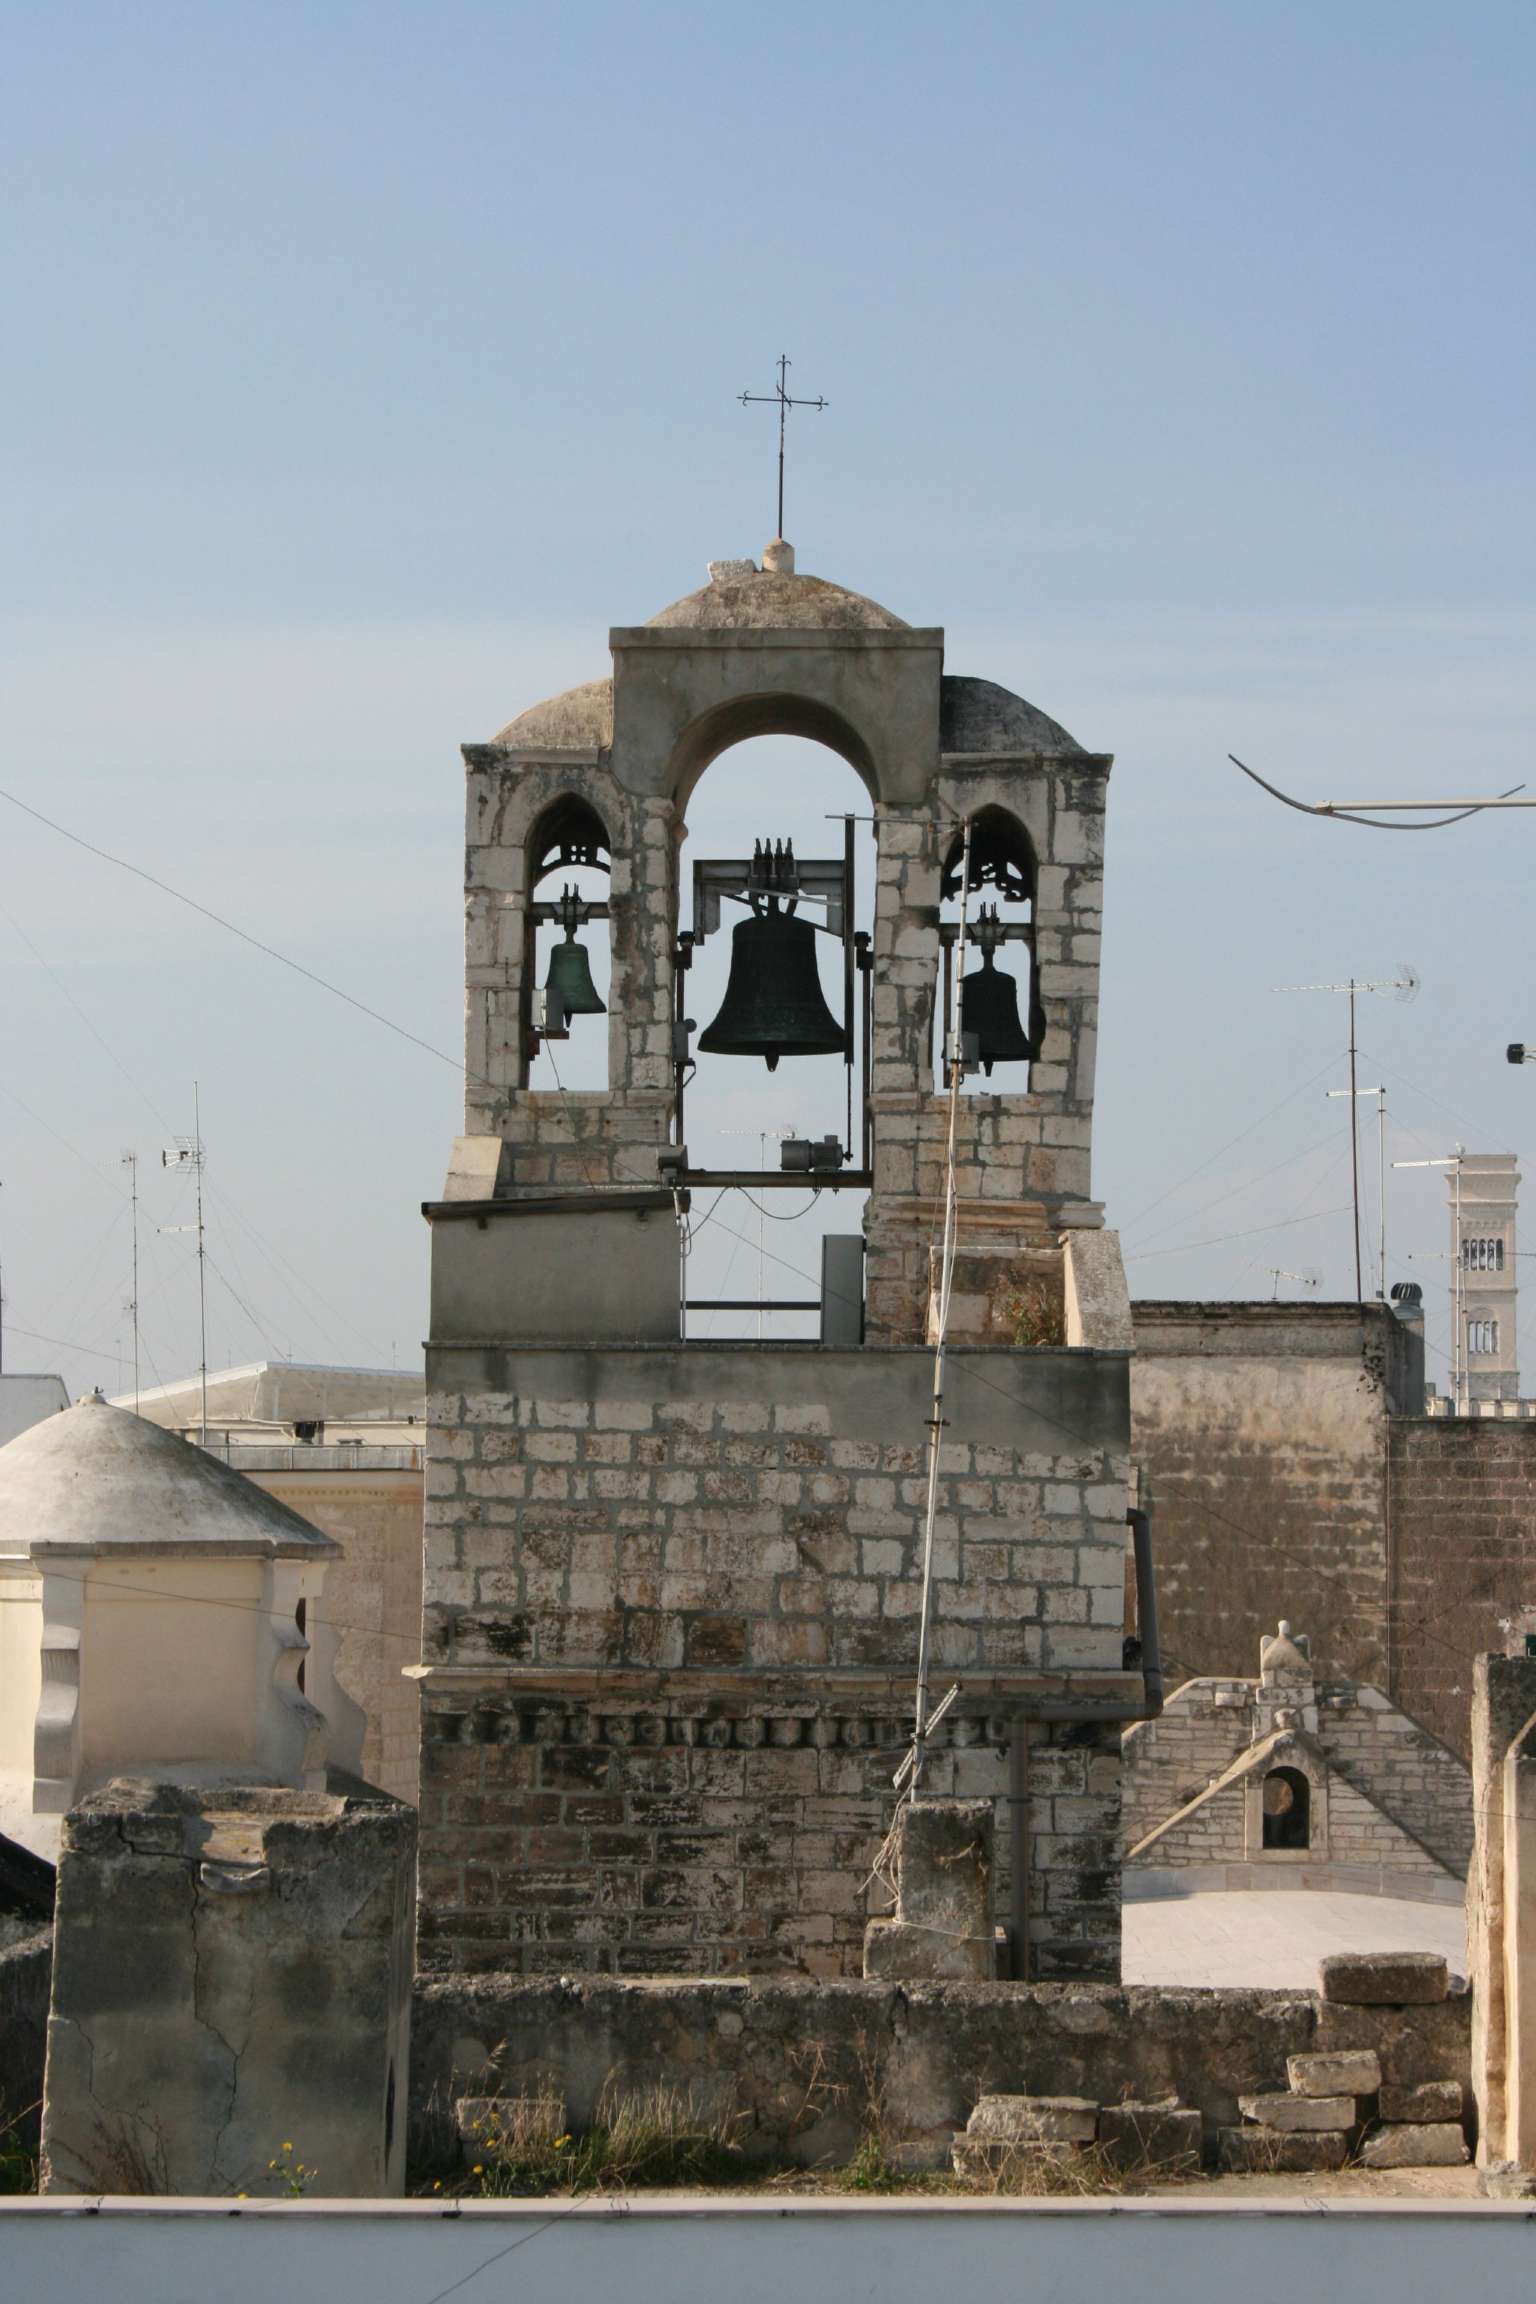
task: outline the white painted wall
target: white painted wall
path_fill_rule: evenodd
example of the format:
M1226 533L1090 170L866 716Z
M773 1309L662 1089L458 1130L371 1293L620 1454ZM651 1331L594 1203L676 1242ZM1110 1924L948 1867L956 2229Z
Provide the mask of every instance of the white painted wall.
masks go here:
M633 2304L783 2304L786 2297L843 2304L924 2304L960 2293L979 2304L1084 2304L1115 2295L1158 2304L1296 2304L1297 2297L1390 2297L1393 2304L1444 2304L1445 2296L1473 2292L1486 2304L1525 2304L1531 2293L1531 2213L1523 2203L1404 2201L1318 2203L1301 2197L1261 2205L1229 2196L1222 2205L1166 2200L929 2203L830 2201L513 2203L475 2205L459 2215L417 2202L363 2207L283 2201L235 2212L232 2202L94 2204L0 2200L0 2252L8 2294L39 2304L107 2294L118 2304L271 2304L272 2298L365 2298L369 2304L573 2304L619 2296Z
M33 1765L33 1729L41 1687L41 1579L28 1562L0 1561L0 1775L31 1780Z

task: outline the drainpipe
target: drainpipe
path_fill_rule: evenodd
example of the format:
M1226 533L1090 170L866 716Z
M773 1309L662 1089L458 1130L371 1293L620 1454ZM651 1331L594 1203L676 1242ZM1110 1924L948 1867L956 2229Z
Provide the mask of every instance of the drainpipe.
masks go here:
M1134 1507L1125 1514L1133 1539L1139 1637L1142 1643L1142 1701L1096 1705L1089 1699L1045 1701L1031 1706L1028 1714L1015 1717L1010 1742L1011 1929L1014 1981L1028 1980L1028 1734L1030 1721L1126 1724L1158 1718L1164 1707L1164 1695L1149 1511Z

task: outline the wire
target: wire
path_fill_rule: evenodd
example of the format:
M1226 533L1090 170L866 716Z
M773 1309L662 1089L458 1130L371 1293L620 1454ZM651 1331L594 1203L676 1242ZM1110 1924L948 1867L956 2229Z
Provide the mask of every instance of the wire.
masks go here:
M142 867L101 848L52 819L2 787L0 797L60 837L88 853L141 880L338 999L386 1029L461 1073L466 1070L461 1062L310 969Z
M1481 1135L1498 1151L1512 1157L1517 1156L1513 1147L1503 1143L1491 1132L1457 1112L1431 1093L1389 1066L1381 1058L1362 1047L1357 1051L1360 1056L1370 1056L1370 1061L1409 1090L1445 1113L1476 1136Z
M1217 1149L1185 1176L1141 1209L1122 1229L1122 1234L1133 1231L1148 1215L1191 1182L1317 1082L1330 1070L1335 1059L1331 1055L1314 1074L1290 1091L1266 1112Z
M1145 1251L1133 1251L1124 1257L1127 1263L1195 1251L1210 1246L1247 1238L1267 1236L1275 1230L1318 1221L1337 1214L1348 1213L1351 1204L1345 1203L1340 1206L1283 1219L1273 1224L1254 1227L1187 1243Z
M1331 1131L1327 1135L1296 1153L1284 1155L1269 1168L1244 1179L1213 1199L1182 1216L1171 1220L1146 1237L1148 1241L1159 1239L1169 1230L1208 1214L1227 1200L1245 1191L1251 1190L1281 1169L1311 1157L1316 1151L1337 1145L1337 1132ZM1136 1253L1145 1253L1144 1248L1139 1248Z

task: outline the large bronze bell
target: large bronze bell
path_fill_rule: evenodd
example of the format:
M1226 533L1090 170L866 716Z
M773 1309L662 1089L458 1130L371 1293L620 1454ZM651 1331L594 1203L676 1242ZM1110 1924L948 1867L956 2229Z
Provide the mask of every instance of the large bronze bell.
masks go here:
M769 898L767 910L758 911L734 928L728 982L721 1009L697 1042L700 1052L761 1056L771 1073L783 1055L844 1054L846 1036L825 1003L816 962L816 930L811 923L781 912L776 898Z
M984 952L981 969L966 974L961 985L961 1036L975 1036L978 1060L989 1078L995 1062L1025 1060L1033 1054L1032 1045L1019 1020L1017 982L1011 975L996 968L990 948Z
M573 930L567 926L564 939L552 951L544 990L557 997L565 1016L606 1013L606 1007L595 987L586 950L575 938Z

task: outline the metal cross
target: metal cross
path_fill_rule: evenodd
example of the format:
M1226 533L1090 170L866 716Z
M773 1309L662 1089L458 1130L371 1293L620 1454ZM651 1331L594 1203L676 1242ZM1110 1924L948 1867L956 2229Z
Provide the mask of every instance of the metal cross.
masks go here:
M764 404L777 405L779 414L778 482L778 523L776 533L782 539L784 532L784 487L785 431L787 412L792 407L799 406L822 410L830 404L823 398L797 398L787 393L787 370L790 364L788 356L780 355L778 362L778 374L775 392L765 395L743 392L739 397L742 404Z

